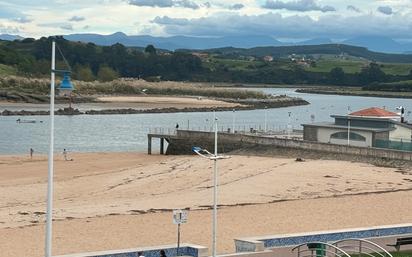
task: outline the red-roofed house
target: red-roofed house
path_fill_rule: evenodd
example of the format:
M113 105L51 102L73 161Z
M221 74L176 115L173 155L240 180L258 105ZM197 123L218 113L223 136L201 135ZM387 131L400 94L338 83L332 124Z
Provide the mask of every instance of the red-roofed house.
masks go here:
M389 119L398 119L400 118L399 114L393 112L387 111L387 110L375 107L373 107L365 109L350 113L349 115L352 116L367 117L371 117Z
M341 144L366 147L378 147L393 148L389 145L402 144L399 149L405 149L405 145L412 147L411 141L412 135L412 125L404 122L400 122L401 118L399 114L375 107L373 107L353 112L346 116L338 115L330 115L335 119L334 123L323 122L321 123L303 124L304 130L304 140L336 144Z

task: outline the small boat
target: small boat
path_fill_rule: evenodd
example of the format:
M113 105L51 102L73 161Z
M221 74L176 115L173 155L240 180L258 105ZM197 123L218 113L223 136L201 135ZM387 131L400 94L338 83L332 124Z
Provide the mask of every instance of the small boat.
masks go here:
M34 120L23 120L19 118L19 119L16 120L17 123L35 123L38 121Z

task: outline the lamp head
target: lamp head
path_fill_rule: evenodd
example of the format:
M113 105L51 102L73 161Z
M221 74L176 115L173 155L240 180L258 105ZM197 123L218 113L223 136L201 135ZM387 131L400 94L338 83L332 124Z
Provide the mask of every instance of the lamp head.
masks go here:
M60 84L58 89L59 89L61 93L65 94L69 93L74 90L74 87L70 80L70 74L69 72L65 72L63 75L63 79Z
M196 153L202 151L202 148L197 146L193 146L192 148L192 152Z

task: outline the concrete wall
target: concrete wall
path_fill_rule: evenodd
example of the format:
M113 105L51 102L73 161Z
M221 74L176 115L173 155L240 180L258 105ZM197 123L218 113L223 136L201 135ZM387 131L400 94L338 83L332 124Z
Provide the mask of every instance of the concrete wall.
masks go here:
M138 257L138 252L142 252L145 257L160 257L160 250L165 250L166 256L177 256L177 250L176 245L162 245L164 246L146 247L130 249L126 249L106 251L96 252L83 253L55 256L56 257ZM188 244L182 244L179 251L179 255L183 256L204 257L208 256L208 248L203 246Z
M403 142L411 142L411 129L395 124L395 126L396 130L390 131L389 138L389 140L394 141L401 141L401 138Z
M324 143L296 140L248 135L239 134L219 133L219 152L222 153L227 152L245 147L256 146L264 146L276 148L284 148L299 149L322 152L335 153L340 155L365 156L363 157L403 160L412 161L412 152L366 147L362 147L339 145ZM171 140L169 147L167 150L167 154L191 154L191 146L201 146L211 150L213 149L214 139L214 133L193 131L178 130L176 139Z
M318 141L317 133L318 129L317 127L305 126L303 132L304 133L303 136L304 140L313 141Z
M265 248L279 247L292 246L310 242L332 242L344 239L355 238L370 238L385 237L395 235L410 235L412 232L412 224L402 224L398 225L382 226L339 230L329 231L324 231L304 233L278 235L244 238L238 239L239 242L250 242L250 244L256 243L263 243Z

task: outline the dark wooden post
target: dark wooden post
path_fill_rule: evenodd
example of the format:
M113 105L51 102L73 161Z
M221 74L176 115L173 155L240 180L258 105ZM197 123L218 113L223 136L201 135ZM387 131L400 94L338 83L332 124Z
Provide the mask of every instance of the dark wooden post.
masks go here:
M164 153L164 138L161 138L160 141L160 154L163 155Z
M152 151L151 153L152 143L152 139L151 135L148 135L148 155L151 155Z

